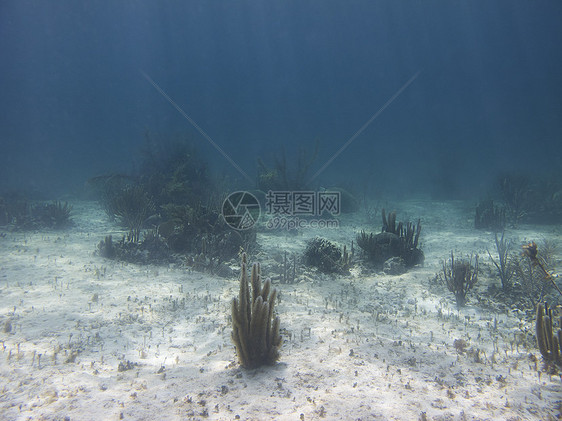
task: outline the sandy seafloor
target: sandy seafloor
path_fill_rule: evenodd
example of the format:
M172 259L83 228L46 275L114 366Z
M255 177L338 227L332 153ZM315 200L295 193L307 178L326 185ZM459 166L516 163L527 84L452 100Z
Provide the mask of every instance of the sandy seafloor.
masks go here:
M545 373L537 347L522 333L535 327L515 311L495 311L480 307L473 294L465 308L457 312L451 292L430 288L429 282L453 249L459 256L477 252L482 260L477 293L485 298L490 284L500 285L485 249L496 250L492 233L473 229L473 205L456 202L407 201L388 205L397 211L399 220L421 218L425 264L397 277L371 271L357 263L348 276L329 276L299 267L295 284L274 283L280 292L279 313L284 341L278 364L251 371L240 369L231 340L230 303L238 291L237 272L228 278L190 271L187 267L126 264L105 259L95 254L96 245L107 233L119 237L121 231L94 202L73 202L73 227L63 231L33 232L6 232L0 241L0 420L174 420L187 419L316 420L320 419L363 420L452 420L489 419L498 420L557 419L561 418L562 377ZM364 214L340 216L340 229L324 230L305 229L298 236L261 229L258 235L258 249L249 259L262 262L264 276L278 277L282 253L302 253L307 240L317 235L348 245L360 229L380 232L379 216L370 227ZM561 247L562 226L523 226L506 234L518 241L552 239ZM464 339L468 345L461 355L453 345L455 339ZM3 328L9 318L13 329L7 334ZM480 362L475 362L475 349L479 349ZM119 371L120 362L130 369Z

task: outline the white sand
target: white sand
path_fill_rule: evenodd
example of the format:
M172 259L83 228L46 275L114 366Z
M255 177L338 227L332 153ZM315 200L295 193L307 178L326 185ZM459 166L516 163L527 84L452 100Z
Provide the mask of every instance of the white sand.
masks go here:
M95 203L75 202L73 211L74 227L62 232L8 233L0 241L0 420L99 420L250 419L254 420L375 419L466 419L554 419L561 416L562 377L541 373L542 361L534 343L525 344L522 331L534 329L533 323L518 319L515 313L494 313L478 308L473 295L466 308L458 312L449 291L429 291L429 281L440 269L440 262L454 250L460 255L479 252L482 264L478 292L485 296L488 285L500 282L493 271L486 269L487 249L494 250L493 234L472 229L472 208L460 203L411 202L395 204L399 219L422 217L422 241L427 263L401 276L386 276L355 268L349 276L329 276L310 271L297 273L298 283L288 285L275 283L282 296L277 308L285 340L278 365L250 371L240 369L230 337L229 306L238 289L238 278L224 279L179 268L163 266L141 266L110 261L95 255L96 244L109 232L118 236L119 228L110 223ZM284 250L303 252L306 240L318 234L348 244L360 228L368 228L361 216L342 217L339 230L306 230L299 236L276 234L263 230L258 236L259 253L250 260L262 260L264 276L276 276L273 258L279 259ZM559 227L529 227L508 233L511 238L535 240L550 238L562 247ZM472 352L458 353L452 343L463 338ZM119 362L131 362L130 370L118 371ZM475 362L475 349L479 348L481 362ZM9 318L13 330L3 332ZM378 217L372 230L381 229Z

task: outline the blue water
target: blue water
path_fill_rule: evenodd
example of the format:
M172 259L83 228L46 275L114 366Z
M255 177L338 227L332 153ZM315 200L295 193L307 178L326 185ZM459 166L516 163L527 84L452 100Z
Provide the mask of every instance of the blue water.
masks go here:
M87 178L104 173L132 171L147 130L167 136L180 133L190 137L213 168L239 179L241 187L250 183L141 76L144 71L252 178L256 173L256 156L270 158L284 149L291 160L299 146L311 147L318 138L321 152L312 172L318 169L415 74L420 74L314 181L316 186L359 184L374 191L398 189L407 194L429 194L441 197L461 197L481 193L504 171L545 172L562 167L562 3L558 1L263 1L43 1L5 0L0 5L0 190L19 189L47 194L78 193Z

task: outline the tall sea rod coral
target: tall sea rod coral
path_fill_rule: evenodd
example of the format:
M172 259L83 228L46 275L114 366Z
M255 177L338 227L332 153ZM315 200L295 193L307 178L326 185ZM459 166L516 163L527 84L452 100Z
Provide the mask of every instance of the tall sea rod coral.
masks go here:
M243 252L241 269L239 297L232 300L232 318L233 326L232 337L240 363L244 368L254 368L264 365L271 365L279 359L279 351L282 341L279 331L279 318L274 316L274 306L277 293L275 289L271 289L271 280L266 280L262 288L261 277L261 271L259 263L253 263L251 274L251 295L250 292L247 265L247 256Z

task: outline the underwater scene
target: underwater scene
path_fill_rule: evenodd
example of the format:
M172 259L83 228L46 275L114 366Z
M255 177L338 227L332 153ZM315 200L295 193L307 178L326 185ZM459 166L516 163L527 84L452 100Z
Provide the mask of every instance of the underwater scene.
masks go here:
M562 3L555 1L236 1L57 1L5 0L0 8L0 420L553 420L562 419L562 28Z

